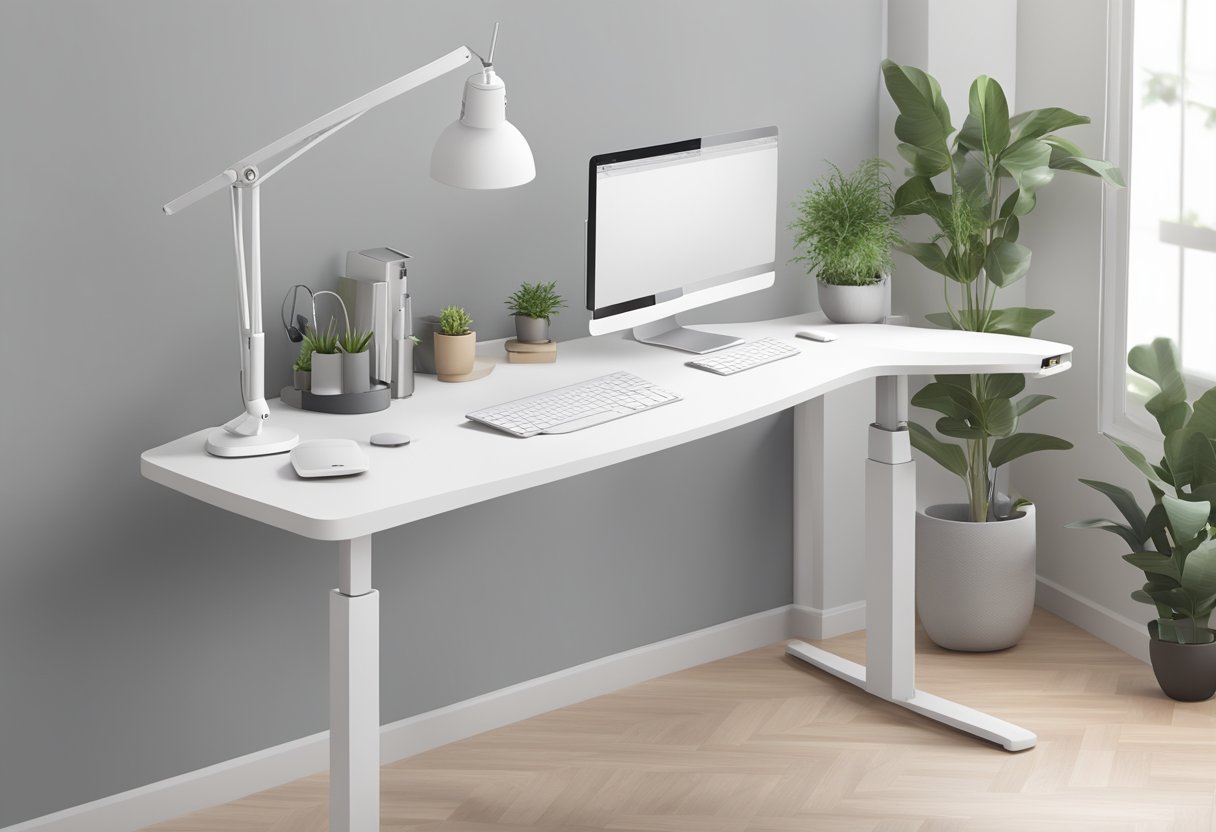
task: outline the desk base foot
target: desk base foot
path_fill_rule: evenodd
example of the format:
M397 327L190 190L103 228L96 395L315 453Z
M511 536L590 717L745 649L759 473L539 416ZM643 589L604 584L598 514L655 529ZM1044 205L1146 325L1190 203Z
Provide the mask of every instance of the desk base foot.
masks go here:
M916 689L911 699L884 699L928 718L996 744L1011 752L1029 749L1037 743L1037 737L1033 732L969 707ZM866 667L801 641L795 641L786 646L787 655L800 659L862 689L866 689Z

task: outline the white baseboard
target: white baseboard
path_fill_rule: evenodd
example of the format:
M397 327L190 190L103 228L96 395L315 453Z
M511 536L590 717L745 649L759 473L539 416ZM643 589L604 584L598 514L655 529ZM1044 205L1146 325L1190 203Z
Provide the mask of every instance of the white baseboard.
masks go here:
M863 629L865 625L865 601L858 601L824 610L808 606L790 605L790 620L789 637L813 640L826 639Z
M1040 575L1036 587L1036 605L1043 608L1145 663L1149 662L1149 638L1145 626L1093 602Z
M791 607L784 606L595 660L381 727L381 758L386 763L637 683L784 640L791 635ZM99 830L133 830L295 780L328 768L328 732L322 732L225 762L5 828L1 832L95 832Z

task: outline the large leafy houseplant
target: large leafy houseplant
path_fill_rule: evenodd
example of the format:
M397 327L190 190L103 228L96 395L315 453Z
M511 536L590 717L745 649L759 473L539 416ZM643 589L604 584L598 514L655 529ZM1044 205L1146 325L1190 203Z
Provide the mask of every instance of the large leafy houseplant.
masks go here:
M1170 339L1158 338L1150 345L1135 346L1127 356L1130 368L1150 381L1153 394L1145 408L1154 416L1163 437L1164 455L1157 464L1149 463L1143 451L1111 437L1122 454L1146 477L1154 503L1146 513L1129 489L1101 481L1081 479L1082 483L1107 496L1122 516L1124 523L1098 518L1069 524L1071 528L1095 528L1117 534L1132 551L1122 558L1145 573L1145 585L1131 594L1133 599L1156 607L1155 636L1162 641L1198 645L1216 640L1209 620L1216 603L1216 386L1206 391L1193 404L1188 401L1176 347Z
M908 178L894 193L894 213L899 216L926 215L937 228L930 240L901 247L929 269L942 275L946 311L928 316L932 323L952 329L1030 336L1034 326L1054 311L1021 307L996 308L996 292L1025 276L1031 263L1031 250L1018 242L1022 219L1035 207L1037 194L1060 170L1100 177L1111 186L1123 187L1120 172L1109 162L1087 158L1079 147L1055 132L1090 120L1062 108L1035 109L1011 116L1001 85L987 76L976 77L969 90L969 112L957 134L937 81L923 71L886 60L882 66L885 85L900 113L894 125L900 155L909 163ZM1054 397L1038 394L1013 401L1026 384L1020 375L939 376L912 399L912 404L938 412L937 433L963 444L942 440L920 424L910 426L914 446L964 480L971 522L995 520L995 471L1003 464L1035 451L1071 448L1070 442L1050 435L1017 431L1020 416ZM948 188L939 192L935 177Z

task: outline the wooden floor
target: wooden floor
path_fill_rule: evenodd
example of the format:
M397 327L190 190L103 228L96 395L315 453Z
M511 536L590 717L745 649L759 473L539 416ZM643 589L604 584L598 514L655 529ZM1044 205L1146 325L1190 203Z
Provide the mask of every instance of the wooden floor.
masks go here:
M455 832L635 830L639 832L837 832L991 832L1014 829L1041 832L1209 832L1216 829L1216 702L1178 704L1161 695L1147 666L1040 609L1023 644L1001 654L953 655L922 640L917 649L920 688L990 712L1038 732L1038 747L1013 755L863 694L843 682L785 657L779 644L674 674L422 754L383 768L382 829ZM309 832L327 829L327 779L318 775L150 828L156 832ZM823 643L842 655L862 662L865 642L859 632Z

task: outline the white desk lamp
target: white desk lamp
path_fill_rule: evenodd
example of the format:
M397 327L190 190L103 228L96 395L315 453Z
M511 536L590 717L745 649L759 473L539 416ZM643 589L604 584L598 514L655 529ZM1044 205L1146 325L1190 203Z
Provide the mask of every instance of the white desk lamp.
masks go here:
M163 206L165 214L173 214L216 191L231 188L238 296L242 387L245 412L213 431L206 441L206 451L218 457L239 457L275 454L291 450L300 440L296 432L267 424L270 416L264 393L264 342L261 297L260 186L289 163L369 110L463 65L476 53L462 46L444 56L314 120L230 166L220 174ZM501 189L525 184L535 177L534 161L526 138L505 119L505 86L494 72L492 63L498 28L496 23L488 58L481 58L482 70L465 80L461 116L440 135L432 154L431 176L438 181L465 189ZM249 200L250 246L245 248L245 194ZM271 169L262 173L258 165L285 154Z

